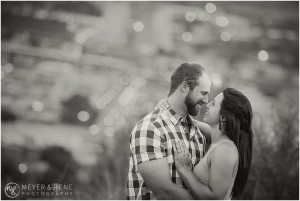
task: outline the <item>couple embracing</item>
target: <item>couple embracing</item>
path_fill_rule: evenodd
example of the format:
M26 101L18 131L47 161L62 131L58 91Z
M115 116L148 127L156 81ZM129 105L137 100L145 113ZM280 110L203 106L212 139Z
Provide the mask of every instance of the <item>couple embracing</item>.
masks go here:
M211 81L205 69L198 64L182 63L171 76L171 83L168 98L160 101L153 112L144 117L134 128L130 136L130 158L127 182L127 199L166 199L170 200L177 199L183 200L202 199L228 199L237 198L244 190L247 180L251 162L253 134L251 126L252 122L252 109L249 100L240 92L232 88L227 88L208 103L208 96L211 86ZM198 115L201 107L206 104L207 111L202 122L191 117Z

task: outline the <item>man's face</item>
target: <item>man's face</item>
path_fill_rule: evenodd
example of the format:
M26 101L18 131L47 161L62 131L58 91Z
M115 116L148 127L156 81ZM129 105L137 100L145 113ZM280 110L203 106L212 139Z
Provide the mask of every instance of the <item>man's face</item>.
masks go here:
M189 115L196 116L199 114L201 107L201 105L206 104L208 101L208 94L210 93L211 83L211 82L207 74L205 73L203 73L201 78L200 76L198 80L198 84L192 91L191 89L185 99L185 102L188 112Z

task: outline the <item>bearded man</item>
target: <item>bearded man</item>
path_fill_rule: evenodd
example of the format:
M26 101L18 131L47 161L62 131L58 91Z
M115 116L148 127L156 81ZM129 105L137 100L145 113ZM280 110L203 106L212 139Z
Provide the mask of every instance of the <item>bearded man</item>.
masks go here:
M202 104L208 103L208 94L210 93L211 81L205 69L198 64L190 63L182 63L174 72L171 77L171 84L168 97L163 103L164 109L159 109L162 107L156 107L155 110L139 121L132 131L130 137L130 156L129 169L127 181L127 199L141 199L145 200L156 199L168 199L166 200L193 198L176 169L174 161L174 151L171 145L177 140L183 141L188 148L192 163L191 170L197 165L203 156L205 151L206 140L204 135L195 124L192 116L198 116Z

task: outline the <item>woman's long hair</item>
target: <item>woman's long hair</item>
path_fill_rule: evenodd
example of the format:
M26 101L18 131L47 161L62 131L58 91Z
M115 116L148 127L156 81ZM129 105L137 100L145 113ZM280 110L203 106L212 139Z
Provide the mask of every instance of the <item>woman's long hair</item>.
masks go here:
M221 104L220 115L225 119L225 123L222 125L222 129L225 134L234 142L238 150L239 154L239 160L238 171L235 180L232 192L232 197L236 198L237 196L241 195L246 185L250 168L252 156L252 144L253 140L252 121L253 114L252 113L252 108L250 103L246 96L245 96L240 92L232 88L226 88L223 92L224 99Z

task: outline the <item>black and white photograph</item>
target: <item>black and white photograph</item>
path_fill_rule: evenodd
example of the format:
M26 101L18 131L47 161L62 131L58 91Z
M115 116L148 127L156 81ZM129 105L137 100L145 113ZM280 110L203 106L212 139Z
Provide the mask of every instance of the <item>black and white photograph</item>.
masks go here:
M1 200L257 200L299 200L299 1L1 1Z

